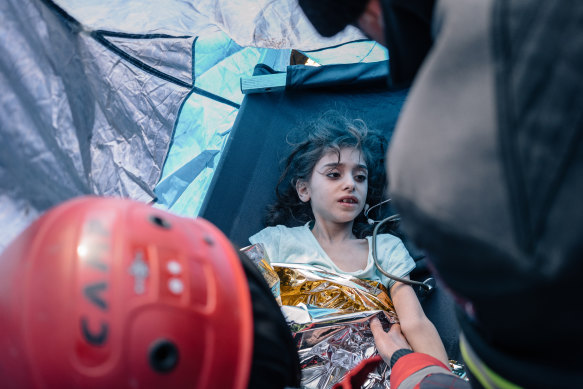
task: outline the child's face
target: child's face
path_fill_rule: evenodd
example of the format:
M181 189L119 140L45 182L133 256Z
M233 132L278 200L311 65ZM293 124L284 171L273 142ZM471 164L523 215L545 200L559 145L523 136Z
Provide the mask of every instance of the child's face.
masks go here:
M365 205L368 187L368 171L360 150L353 148L343 148L340 152L340 161L335 151L331 151L325 154L317 163L308 182L300 182L297 186L299 198L305 202L309 201L316 220L320 219L337 223L345 223L353 221L363 209Z

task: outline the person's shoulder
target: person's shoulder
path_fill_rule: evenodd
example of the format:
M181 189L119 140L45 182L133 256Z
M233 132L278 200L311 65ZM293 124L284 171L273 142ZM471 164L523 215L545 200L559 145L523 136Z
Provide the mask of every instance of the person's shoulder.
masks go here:
M409 258L410 256L409 252L400 238L392 234L378 234L376 240L376 249L380 258ZM372 237L368 237L370 243L372 248Z
M280 235L281 231L280 226L270 226L266 227L249 237L249 241L253 244L261 242L265 243L265 239L269 238L270 240L274 237Z
M282 237L282 238L286 238L290 240L294 240L294 239L302 241L306 240L306 234L311 234L309 227L307 225L291 227L280 225L278 225L279 230L278 230Z
M268 226L251 236L250 240L252 243L260 239L264 239L267 237L273 238L277 236L287 235L300 233L304 228L303 226L297 227L288 227L284 225L277 225L275 226Z
M380 244L384 246L382 247L393 247L398 246L403 244L400 238L392 234L385 233L383 234L377 234L376 238L377 244ZM368 236L367 239L372 242L372 236Z
M275 225L277 226L272 226L264 228L262 231L268 231L272 233L278 233L282 234L297 233L304 232L305 228L304 226L293 227L289 227L284 225Z

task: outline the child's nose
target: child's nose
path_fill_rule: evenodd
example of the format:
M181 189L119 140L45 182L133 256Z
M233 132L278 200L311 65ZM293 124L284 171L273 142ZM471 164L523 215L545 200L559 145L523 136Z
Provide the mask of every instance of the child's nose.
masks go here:
M354 190L355 188L355 182L354 178L350 176L351 177L347 177L344 181L344 189L349 190Z

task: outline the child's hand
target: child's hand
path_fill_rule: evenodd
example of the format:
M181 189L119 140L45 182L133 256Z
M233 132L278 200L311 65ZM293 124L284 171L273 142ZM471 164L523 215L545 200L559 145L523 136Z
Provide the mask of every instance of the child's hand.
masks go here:
M385 332L379 319L376 317L370 321L370 327L374 337L376 347L379 354L388 365L394 352L400 349L411 349L411 347L401 332L399 324L393 324L388 332Z

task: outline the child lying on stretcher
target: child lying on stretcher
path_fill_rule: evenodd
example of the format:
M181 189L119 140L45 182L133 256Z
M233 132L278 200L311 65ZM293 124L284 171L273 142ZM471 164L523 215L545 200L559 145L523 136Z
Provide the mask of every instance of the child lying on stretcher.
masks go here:
M384 159L387 142L380 134L369 129L361 119L350 120L336 112L327 112L318 120L306 127L307 133L286 159L285 168L276 189L277 201L270 209L266 221L269 226L249 238L252 244L262 243L271 259L279 262L300 263L323 267L335 272L380 282L387 286L400 322L401 330L414 351L428 354L447 364L447 356L444 347L434 326L425 315L413 288L409 285L391 280L378 271L373 260L370 233L372 229L363 213L366 204L376 204L382 201L385 180ZM377 239L377 256L384 270L397 276L407 278L415 264L400 239L390 234L378 234ZM304 224L298 227L286 227L299 222Z

